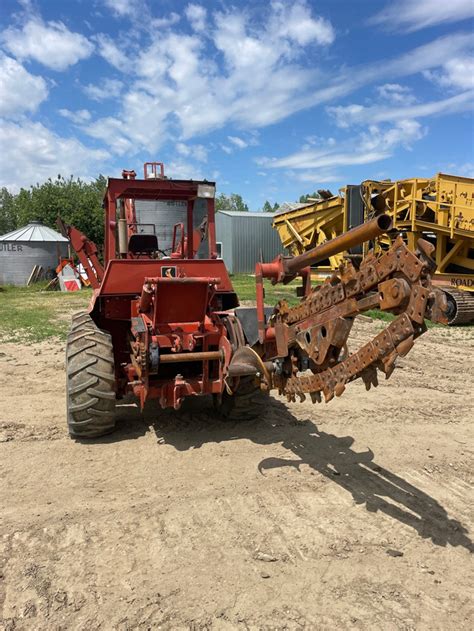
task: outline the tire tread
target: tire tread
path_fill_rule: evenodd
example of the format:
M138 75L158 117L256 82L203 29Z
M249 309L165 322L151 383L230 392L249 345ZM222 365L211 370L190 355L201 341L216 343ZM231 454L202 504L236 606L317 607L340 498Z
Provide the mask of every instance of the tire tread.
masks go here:
M71 328L67 340L66 354L68 425L69 432L72 437L83 438L93 438L109 433L114 430L115 422L114 416L115 408L115 373L113 347L110 334L99 329L95 324L87 312L80 312L73 315Z

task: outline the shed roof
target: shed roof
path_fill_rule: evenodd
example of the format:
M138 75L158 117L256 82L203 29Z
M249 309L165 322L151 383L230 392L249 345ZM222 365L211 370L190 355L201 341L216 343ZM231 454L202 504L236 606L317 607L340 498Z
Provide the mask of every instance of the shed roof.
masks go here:
M0 237L0 241L14 241L47 242L68 242L68 239L66 238L58 232L38 222L30 222L28 225L1 236Z
M241 211L219 210L218 212L229 216L240 217L254 217L271 219L273 217L273 213L269 213L261 211L257 212Z

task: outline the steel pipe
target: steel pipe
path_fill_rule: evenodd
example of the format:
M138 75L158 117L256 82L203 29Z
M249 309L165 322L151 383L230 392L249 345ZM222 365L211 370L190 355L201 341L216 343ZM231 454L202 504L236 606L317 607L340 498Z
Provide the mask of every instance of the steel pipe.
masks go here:
M217 351L187 352L188 353L173 353L160 355L159 360L159 364L168 363L177 363L182 362L222 360L223 358L223 352L219 350Z
M228 374L230 377L251 376L256 376L259 371L257 367L253 365L242 363L236 363L230 365L228 369Z
M352 229L347 232L316 247L301 255L291 258L283 258L283 265L285 274L290 275L296 274L304 268L315 264L339 253L350 249L365 242L373 239L390 230L392 225L392 221L389 215L383 214L363 224Z

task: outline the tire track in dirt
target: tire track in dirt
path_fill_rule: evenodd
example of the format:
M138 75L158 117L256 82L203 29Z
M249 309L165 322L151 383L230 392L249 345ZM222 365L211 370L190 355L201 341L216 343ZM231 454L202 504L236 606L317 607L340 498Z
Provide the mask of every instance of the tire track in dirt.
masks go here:
M131 405L120 407L117 433L91 444L74 443L65 437L62 356L48 343L35 346L6 345L10 378L24 386L12 394L9 384L0 384L0 468L1 481L0 602L4 629L120 629L160 627L167 629L300 628L469 629L473 615L469 599L473 575L470 562L472 513L470 431L472 414L473 346L468 329L444 334L436 328L424 335L390 381L367 393L361 384L350 384L343 397L328 405L286 404L281 398L272 399L262 421L240 424L223 422L203 403L177 414L148 409L143 419ZM376 325L362 324L356 332L360 339L372 337Z

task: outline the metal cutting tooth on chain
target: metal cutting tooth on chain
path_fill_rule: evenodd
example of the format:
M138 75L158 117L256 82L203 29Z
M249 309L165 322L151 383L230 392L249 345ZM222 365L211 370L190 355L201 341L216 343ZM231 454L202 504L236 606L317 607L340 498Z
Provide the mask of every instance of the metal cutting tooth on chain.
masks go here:
M293 343L290 347L291 375L287 378L282 391L290 401L309 393L313 402L320 401L322 392L326 402L342 394L347 383L361 377L367 388L378 385L377 370L384 372L386 379L393 373L396 358L405 355L413 345L413 340L425 331L424 320L430 301L436 303L438 297L427 272L429 265L423 251L416 253L409 251L400 236L388 251L378 256L368 256L358 271L350 264L341 270L340 278L333 275L329 281L317 288L296 307L289 308L287 303L281 303L281 309L277 308L275 318L276 328L284 326ZM393 312L398 315L383 331L353 354L338 359L341 349L345 346L351 329L354 316L374 306ZM291 348L305 351L312 362L313 375L298 375L296 354L291 354ZM434 314L437 307L431 306Z

